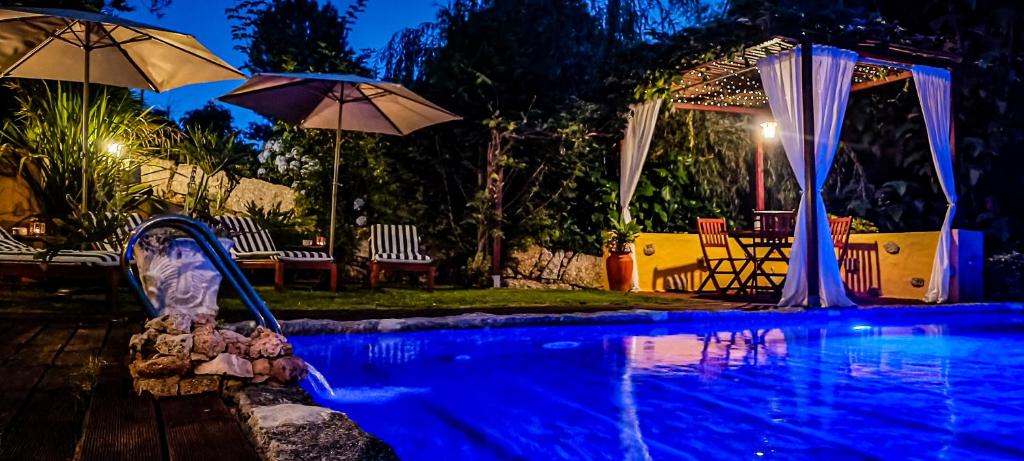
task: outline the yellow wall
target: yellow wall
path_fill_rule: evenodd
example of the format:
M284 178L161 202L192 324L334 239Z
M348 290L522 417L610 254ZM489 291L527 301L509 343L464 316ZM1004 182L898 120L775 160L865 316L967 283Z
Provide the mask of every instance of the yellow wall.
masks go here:
M911 233L897 233L853 234L844 272L849 288L855 292L893 299L923 299L930 274L939 232L915 232ZM636 244L641 291L694 291L705 277L701 248L697 234L669 234L645 233L640 235ZM981 233L956 230L954 240L962 243L955 248L957 253L953 258L955 276L951 282L954 292L963 294L964 300L981 298ZM733 241L732 256L739 258L744 254ZM925 281L925 287L915 287L912 283L915 277ZM715 258L725 254L723 250L708 255ZM785 266L777 266L769 270L784 272ZM899 251L893 254L886 250L886 246ZM959 286L968 282L970 286Z

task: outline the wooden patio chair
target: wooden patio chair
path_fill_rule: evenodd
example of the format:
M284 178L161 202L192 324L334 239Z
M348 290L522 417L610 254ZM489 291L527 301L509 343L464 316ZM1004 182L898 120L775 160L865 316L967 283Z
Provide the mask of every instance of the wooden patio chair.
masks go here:
M697 218L698 234L705 263L708 274L698 288L697 293L704 292L705 287L710 283L714 286L717 292L722 293L732 288L741 289L741 271L750 262L745 259L733 257L729 243L729 235L726 220L722 218ZM710 250L724 250L725 257L711 257ZM728 283L723 287L718 280L718 276L728 276ZM741 266L737 266L736 262L743 262Z
M847 254L848 247L852 222L852 217L830 217L829 222L834 248L837 253L837 259L841 270L842 270Z
M234 244L230 252L240 268L255 270L274 270L275 274L274 281L275 289L282 292L285 288L285 273L290 269L308 269L328 272L330 292L337 291L337 264L328 253L313 251L278 251L268 231L261 227L248 217L224 215L214 219L229 231Z
M426 272L427 276L428 291L433 291L436 272L436 265L430 256L424 255L419 252L419 241L416 227L412 225L392 225L376 224L371 226L370 241L370 284L372 289L376 289L379 285L380 273L384 271Z

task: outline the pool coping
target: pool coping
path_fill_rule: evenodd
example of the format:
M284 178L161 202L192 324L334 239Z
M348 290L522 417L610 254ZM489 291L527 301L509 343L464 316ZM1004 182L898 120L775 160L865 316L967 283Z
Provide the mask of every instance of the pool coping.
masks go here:
M456 329L512 328L517 327L571 325L675 323L710 323L743 320L763 320L779 315L802 314L810 321L829 321L866 315L895 315L929 313L938 315L1024 312L1024 303L1014 302L987 302L937 305L873 305L842 309L764 308L742 308L723 310L699 310L673 311L634 309L594 312L543 314L493 314L476 312L450 316L393 318L347 321L308 318L281 321L282 331L286 336L305 336L331 334L371 334ZM243 333L255 327L255 321L233 323L228 327Z

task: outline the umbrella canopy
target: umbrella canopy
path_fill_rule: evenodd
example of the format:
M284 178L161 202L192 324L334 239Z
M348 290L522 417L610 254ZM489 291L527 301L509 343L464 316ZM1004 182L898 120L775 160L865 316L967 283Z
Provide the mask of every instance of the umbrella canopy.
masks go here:
M189 35L113 16L74 10L0 7L0 78L12 77L83 82L82 121L82 213L88 210L88 165L89 138L88 134L89 84L94 83L159 92L190 84L244 78L244 74L219 58Z
M404 135L429 125L460 119L460 117L434 104L399 84L373 80L351 75L294 73L296 74L256 74L238 88L218 99L222 101L251 109L263 115L306 128L339 129L339 116L341 130L396 135Z
M401 136L424 127L461 118L398 84L349 75L294 73L270 73L255 75L239 87L218 99L225 102L254 110L258 113L306 128L336 129L334 168L332 192L329 252L333 255L336 218L338 178L340 158L340 133L345 130Z
M86 80L93 83L159 92L196 83L246 78L244 74L212 53L190 35L113 16L74 10L23 8L0 8L0 77L14 77L82 82ZM89 70L86 76L86 60Z

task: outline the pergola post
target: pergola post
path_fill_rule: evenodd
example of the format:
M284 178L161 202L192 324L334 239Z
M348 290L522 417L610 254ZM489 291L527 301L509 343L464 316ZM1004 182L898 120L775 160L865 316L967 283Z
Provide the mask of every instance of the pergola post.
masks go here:
M817 308L821 306L820 297L818 241L818 211L816 205L817 184L815 157L815 137L813 79L813 44L808 40L803 40L800 45L801 55L802 104L803 126L803 150L805 174L804 200L807 206L806 223L805 227L806 237L807 303L807 308Z

